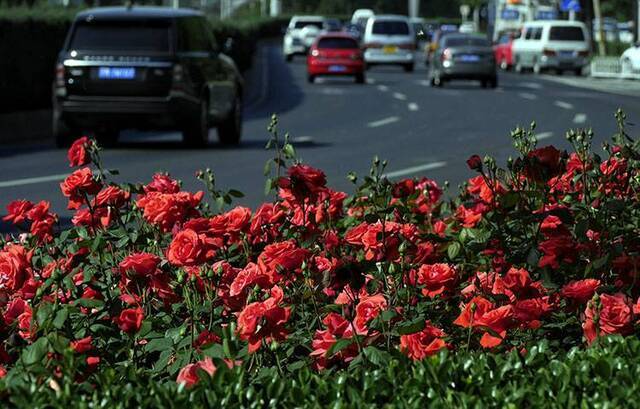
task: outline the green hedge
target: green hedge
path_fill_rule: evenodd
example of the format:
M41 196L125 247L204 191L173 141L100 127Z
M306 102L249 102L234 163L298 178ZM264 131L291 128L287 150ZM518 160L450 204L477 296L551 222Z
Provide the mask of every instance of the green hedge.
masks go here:
M509 354L445 352L416 364L410 364L381 355L370 355L368 363L350 372L342 371L316 373L306 368L296 368L283 376L274 368L264 368L256 376L240 369L229 370L221 363L213 378L190 389L180 387L175 383L153 381L132 369L126 379L116 377L113 370L103 371L95 388L88 389L86 384L60 384L49 379L30 380L8 377L0 380L0 398L8 405L27 408L79 408L98 407L121 408L189 408L212 407L240 408L291 407L334 408L374 408L379 407L408 408L525 408L540 407L549 408L622 407L640 399L640 340L612 337L601 340L602 345L584 349L575 348L567 352L555 352L543 341L524 354L513 351Z
M51 103L51 85L53 80L55 60L64 42L66 34L77 10L49 9L3 9L0 15L0 76L0 112L8 112L48 108ZM231 54L241 70L246 70L250 65L258 39L280 35L282 26L288 21L283 19L256 19L237 21L213 21L216 38L222 43L228 37L234 38L234 47Z

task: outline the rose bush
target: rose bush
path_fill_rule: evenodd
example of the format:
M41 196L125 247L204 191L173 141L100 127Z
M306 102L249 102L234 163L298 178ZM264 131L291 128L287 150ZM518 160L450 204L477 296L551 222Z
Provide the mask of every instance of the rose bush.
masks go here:
M427 177L393 182L384 177L386 163L375 159L370 173L362 179L349 175L356 186L353 196L331 190L322 171L296 162L294 147L275 138L270 144L276 152L266 190L275 192L275 199L253 211L243 207L226 208L239 193L218 191L211 171L198 172L206 190L186 193L169 175L155 174L147 185L115 185L100 162L98 145L88 138L77 141L68 153L72 166L83 166L59 185L74 212L73 227L61 230L48 204L18 200L8 205L5 219L24 232L3 237L0 246L0 309L4 325L0 334L0 374L8 384L49 381L59 385L93 382L108 370L125 377L130 369L148 379L176 382L190 388L226 368L240 368L253 378L269 368L282 376L308 366L317 372L362 369L385 362L421 361L440 354L478 351L527 357L531 346L542 341L555 351L598 344L609 335L636 335L640 316L638 269L640 262L640 145L626 134L623 114L618 114L620 130L605 147L605 158L592 152L590 132L580 130L567 133L573 152L564 152L550 146L537 148L533 132L519 129L512 134L519 156L501 170L492 158L471 157L467 163L476 174L454 199L444 200L443 189Z

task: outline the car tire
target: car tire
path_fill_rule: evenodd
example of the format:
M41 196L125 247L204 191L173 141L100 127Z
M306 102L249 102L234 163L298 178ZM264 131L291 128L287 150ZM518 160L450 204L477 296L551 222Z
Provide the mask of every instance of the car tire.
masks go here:
M358 84L364 84L366 81L365 75L364 73L360 73L355 76L355 82Z
M514 71L519 74L523 74L524 73L524 69L523 66L518 58L515 59L514 67Z
M501 70L506 71L509 69L509 66L506 60L504 59L502 59L499 66Z
M316 76L314 75L309 74L307 77L307 79L308 83L313 84L315 82Z
M564 73L564 71L560 69L558 69L557 68L556 73L558 76L562 76Z
M99 146L109 148L116 146L118 141L120 132L117 130L102 130L100 131L95 131L94 136Z
M577 77L581 77L583 75L583 71L582 68L579 68L574 70L574 75Z
M52 131L56 146L56 147L61 148L67 148L71 145L75 138L79 136L76 133L61 117L61 113L58 109L54 108L52 118Z
M494 77L489 80L489 87L493 89L496 89L498 86L498 78L496 77Z
M436 75L435 72L432 76L431 81L431 86L434 87L442 88L444 86L444 82L440 75Z
M414 63L410 63L412 64L407 64L403 66L405 72L409 73L414 72L415 67Z
M291 54L287 54L285 57L286 62L290 63L291 62L293 61L293 55Z
M218 127L218 138L220 143L226 145L237 145L240 141L242 133L243 109L242 99L238 96L235 99L233 108L226 119Z
M193 147L203 147L207 145L209 137L209 131L208 106L206 98L203 98L200 102L198 112L193 114L193 118L191 122L186 125L182 132L183 141L186 146Z

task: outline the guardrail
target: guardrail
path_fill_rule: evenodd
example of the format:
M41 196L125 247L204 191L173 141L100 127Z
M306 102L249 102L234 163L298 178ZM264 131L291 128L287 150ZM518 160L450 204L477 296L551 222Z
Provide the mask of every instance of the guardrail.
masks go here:
M594 57L591 62L590 67L590 73L591 77L598 78L630 79L640 80L640 72L634 72L629 63L626 64L621 61L619 57Z

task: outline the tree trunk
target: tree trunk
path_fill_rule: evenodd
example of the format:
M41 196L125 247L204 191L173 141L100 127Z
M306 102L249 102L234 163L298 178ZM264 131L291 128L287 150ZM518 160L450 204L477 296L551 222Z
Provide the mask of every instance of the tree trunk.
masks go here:
M606 50L604 28L600 6L600 0L593 0L593 7L595 20L598 22L598 28L597 26L599 36L598 47L598 51L600 56L606 56Z

